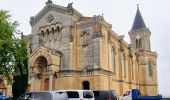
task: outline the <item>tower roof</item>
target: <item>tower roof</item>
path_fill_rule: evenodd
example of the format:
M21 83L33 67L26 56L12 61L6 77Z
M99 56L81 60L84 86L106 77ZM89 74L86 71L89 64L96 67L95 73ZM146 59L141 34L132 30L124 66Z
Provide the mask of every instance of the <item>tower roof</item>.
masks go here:
M146 26L141 14L138 6L137 5L137 10L135 18L132 26L131 31L139 29L146 28Z

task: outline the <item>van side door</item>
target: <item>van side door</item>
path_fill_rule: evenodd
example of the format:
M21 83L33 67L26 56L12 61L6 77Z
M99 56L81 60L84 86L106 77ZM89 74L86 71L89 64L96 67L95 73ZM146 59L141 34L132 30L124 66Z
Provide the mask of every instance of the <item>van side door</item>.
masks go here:
M94 95L92 91L83 91L83 100L94 100Z
M54 96L54 100L68 100L68 97L66 92L55 92Z

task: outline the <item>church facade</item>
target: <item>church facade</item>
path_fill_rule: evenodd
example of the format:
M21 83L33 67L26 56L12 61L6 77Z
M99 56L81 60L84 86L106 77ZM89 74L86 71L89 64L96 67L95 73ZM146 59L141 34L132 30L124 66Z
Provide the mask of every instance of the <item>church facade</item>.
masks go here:
M52 1L48 0L45 7L35 16L31 17L30 24L32 28L32 32L29 36L28 48L29 58L29 91L39 91L69 89L80 89L103 90L116 90L118 95L122 95L126 91L132 89L140 89L142 95L158 95L157 70L157 53L151 51L150 44L150 38L151 34L150 30L146 27L138 7L134 22L130 31L129 32L130 40L130 44L123 40L124 36L120 36L113 31L112 32L112 27L109 23L104 20L103 16L84 17L81 13L74 9L71 2L67 7L60 6L52 3Z

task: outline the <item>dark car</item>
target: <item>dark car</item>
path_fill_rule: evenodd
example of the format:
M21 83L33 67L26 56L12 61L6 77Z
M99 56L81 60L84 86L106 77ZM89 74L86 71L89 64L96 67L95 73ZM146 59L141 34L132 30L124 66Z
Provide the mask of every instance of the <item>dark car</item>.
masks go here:
M96 100L117 100L117 95L115 91L113 90L101 90L97 91L93 91L95 99Z
M30 93L25 93L18 98L17 100L52 100L52 97L51 92L28 92Z

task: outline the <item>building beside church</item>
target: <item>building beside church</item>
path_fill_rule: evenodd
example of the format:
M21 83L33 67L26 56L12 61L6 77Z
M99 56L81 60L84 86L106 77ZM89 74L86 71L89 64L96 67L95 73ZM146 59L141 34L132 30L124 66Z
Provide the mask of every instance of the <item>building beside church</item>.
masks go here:
M1 84L0 82L0 97L2 95L7 96L11 96L12 94L12 85L9 85L7 81L8 80L4 78L4 80Z
M118 95L122 95L126 91L132 89L140 89L143 96L144 95L158 95L157 70L157 53L151 51L150 40L151 32L146 26L140 12L138 7L135 18L131 29L129 32L130 40L130 44L123 40L124 36L120 36L113 31L112 30L112 26L100 15L91 17L87 17L83 16L80 12L73 8L72 3L65 7L58 5L52 3L52 1L48 0L45 7L35 16L31 17L30 24L32 28L32 32L29 36L28 48L29 56L29 91L43 91L47 90L70 89L80 89L103 90L116 90Z

